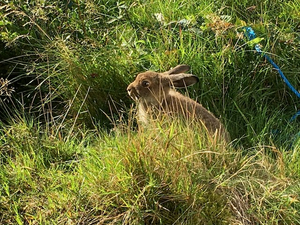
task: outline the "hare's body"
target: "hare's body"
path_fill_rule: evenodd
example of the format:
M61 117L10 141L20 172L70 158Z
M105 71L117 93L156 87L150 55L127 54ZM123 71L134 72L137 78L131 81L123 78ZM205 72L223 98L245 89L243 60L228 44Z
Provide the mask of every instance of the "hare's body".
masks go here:
M137 76L135 81L130 84L127 89L129 94L138 104L138 110L137 112L138 120L143 123L147 123L150 117L156 117L160 115L165 115L169 117L183 117L184 119L191 120L202 123L207 129L212 134L216 133L224 137L228 140L228 135L220 121L200 104L188 97L181 94L172 88L174 87L183 88L198 82L198 78L191 74L183 74L190 68L185 65L180 65L171 70L163 73L159 73L148 71Z

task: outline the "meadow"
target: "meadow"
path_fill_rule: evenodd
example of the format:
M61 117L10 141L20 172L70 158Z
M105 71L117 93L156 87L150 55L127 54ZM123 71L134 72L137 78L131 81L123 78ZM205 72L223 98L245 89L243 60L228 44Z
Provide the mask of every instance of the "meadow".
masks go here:
M254 48L257 43L264 53L272 58L296 89L300 89L300 2L296 0L285 1L281 0L205 0L201 1L177 0L85 0L43 1L4 0L0 5L0 224L167 224L209 224L300 224L300 151L299 118L291 119L299 109L300 99L290 90L270 63L261 55ZM165 71L179 64L191 65L191 72L199 77L200 83L181 92L195 99L217 116L227 128L232 140L229 144L214 139L205 133L201 127L187 126L179 121L158 122L153 120L150 127L142 128L137 126L134 103L127 95L126 88L138 73L148 70ZM250 41L244 33L247 26L254 28L257 38Z

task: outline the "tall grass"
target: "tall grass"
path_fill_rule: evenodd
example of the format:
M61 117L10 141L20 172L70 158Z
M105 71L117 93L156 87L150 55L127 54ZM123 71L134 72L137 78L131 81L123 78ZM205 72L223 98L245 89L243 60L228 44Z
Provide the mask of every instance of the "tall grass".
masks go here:
M75 117L80 109L81 120L104 124L107 122L105 114L111 115L110 108L112 101L121 108L130 105L125 93L126 86L138 72L149 69L158 70L166 70L180 63L190 64L194 73L201 78L200 86L191 94L217 115L223 117L232 131L234 137L240 137L240 133L247 132L244 128L246 123L251 122L251 117L261 113L262 105L271 111L274 107L283 108L287 111L287 118L295 111L294 104L297 99L291 96L275 71L254 52L252 47L247 45L247 39L242 36L242 26L251 25L262 39L263 47L281 67L292 83L297 85L297 68L299 56L298 48L299 42L297 31L299 4L291 2L271 2L249 1L238 2L232 1L203 2L175 1L129 1L125 2L113 1L99 1L59 3L25 3L17 2L3 6L6 12L2 14L3 26L6 30L1 38L10 46L22 47L28 60L25 64L23 77L31 77L30 81L25 79L24 83L32 84L23 99L30 99L26 106L33 112L32 106L38 105L39 99L43 104L59 102L47 108L57 114L64 115L61 105L70 108L68 117ZM16 83L17 88L16 97L25 91ZM11 61L19 68L22 64L13 60ZM72 108L69 103L73 97ZM82 99L87 98L82 106ZM38 101L32 103L32 98ZM57 106L57 111L51 108Z
M299 222L299 181L299 169L298 164L299 153L296 149L292 152L282 152L273 146L258 146L245 152L220 143L206 135L201 128L186 126L174 121L167 126L156 123L149 129L138 132L121 130L113 136L103 132L97 140L92 132L80 132L70 137L61 138L41 133L42 129L24 120L12 126L1 130L1 222L5 224L79 224L100 224L104 223L115 224L265 224L295 224ZM268 157L271 151L275 157Z
M290 81L297 88L299 81L299 18L300 4L296 1L209 1L163 1L159 0L143 1L30 1L5 2L1 7L0 16L1 63L0 76L8 83L7 90L15 89L8 94L1 87L0 105L1 109L0 148L0 222L4 224L299 224L299 126L298 121L289 122L290 117L296 112L299 101L287 88L271 65L253 50L253 45L242 35L244 26L252 26L260 38L261 46L281 68ZM149 70L165 71L181 63L189 64L200 80L199 84L189 91L190 96L200 102L222 120L232 137L232 143L227 145L210 138L200 127L188 127L176 121L166 124L154 123L147 129L136 129L131 100L127 96L126 87L140 71Z

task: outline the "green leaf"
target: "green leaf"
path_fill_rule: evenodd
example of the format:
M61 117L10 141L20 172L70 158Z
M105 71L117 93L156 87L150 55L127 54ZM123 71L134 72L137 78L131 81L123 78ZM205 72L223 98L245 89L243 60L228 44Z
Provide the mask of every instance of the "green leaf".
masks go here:
M258 37L256 38L255 38L247 43L249 44L248 45L252 47L253 47L257 44L258 44L263 40L265 39L263 38Z

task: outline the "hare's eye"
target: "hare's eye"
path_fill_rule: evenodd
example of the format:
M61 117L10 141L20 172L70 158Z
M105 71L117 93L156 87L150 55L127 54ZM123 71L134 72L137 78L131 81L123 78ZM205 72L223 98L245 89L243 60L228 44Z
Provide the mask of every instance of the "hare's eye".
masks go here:
M145 86L145 88L150 86L150 82L146 80L143 80L145 81L141 81L143 82L141 83L144 88Z

